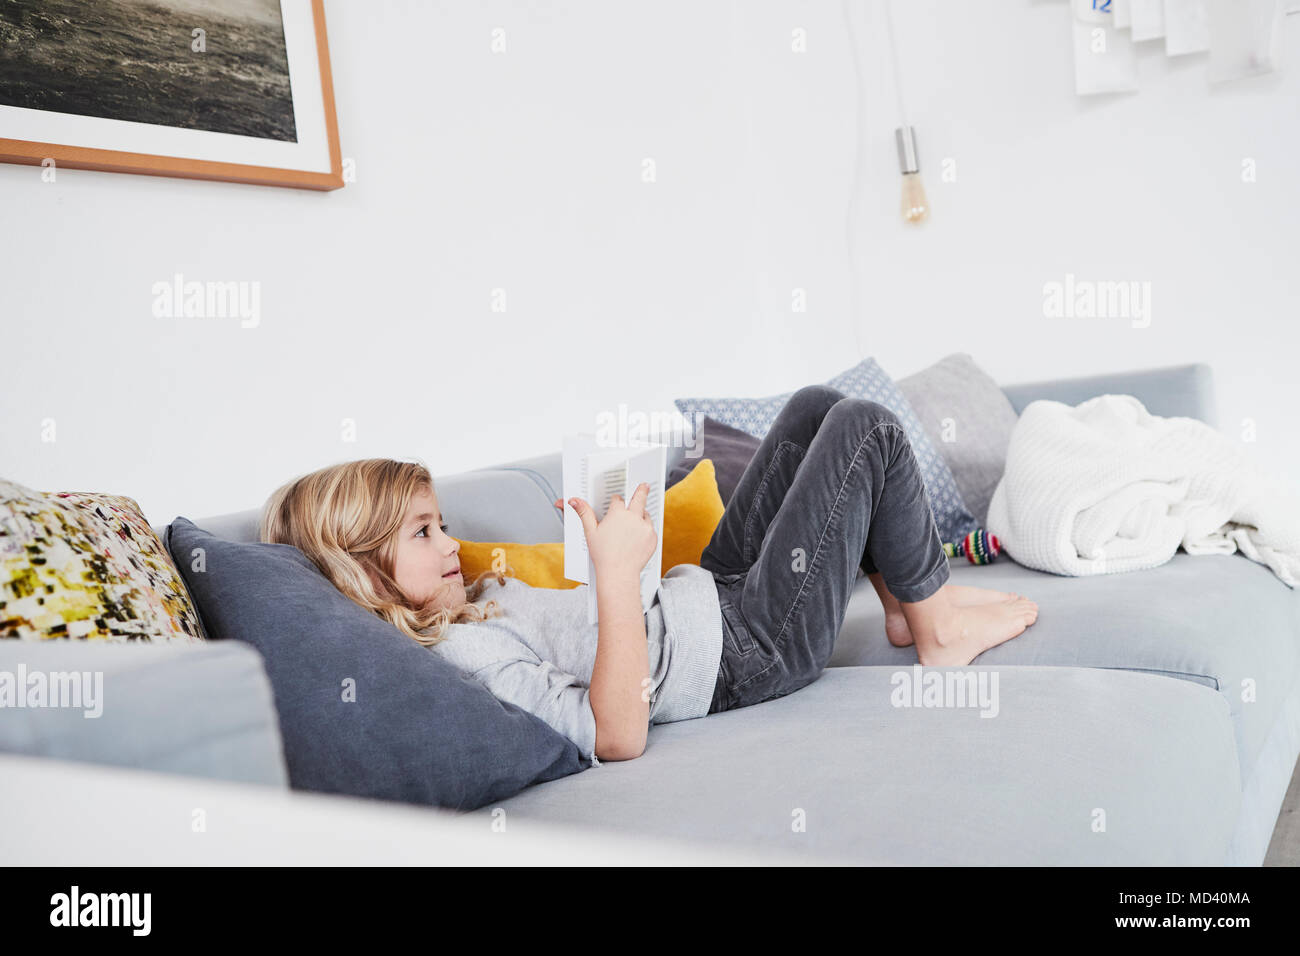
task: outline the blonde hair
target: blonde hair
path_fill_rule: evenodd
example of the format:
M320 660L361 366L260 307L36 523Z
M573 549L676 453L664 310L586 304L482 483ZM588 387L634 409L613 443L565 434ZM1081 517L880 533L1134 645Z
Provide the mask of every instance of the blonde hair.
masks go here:
M411 498L421 490L433 491L432 475L422 463L376 458L339 463L299 477L273 492L262 512L259 535L262 542L290 544L302 551L343 594L386 620L423 646L430 647L445 639L449 624L480 621L501 612L495 600L480 607L475 603L490 577L504 585L506 574L489 570L479 574L466 588L467 603L449 609L436 607L437 593L424 603L411 601L394 578L397 533L404 522Z

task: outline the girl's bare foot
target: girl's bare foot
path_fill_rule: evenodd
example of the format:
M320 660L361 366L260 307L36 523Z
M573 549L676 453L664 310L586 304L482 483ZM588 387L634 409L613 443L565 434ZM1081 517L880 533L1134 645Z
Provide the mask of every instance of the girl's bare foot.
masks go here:
M900 604L911 632L915 639L919 662L925 666L965 666L985 651L1017 636L1036 621L1038 608L1036 603L1026 598L1016 596L1009 600L963 605L957 605L943 588L922 602Z
M895 646L901 647L912 646L914 640L899 602L887 589L879 573L869 575L885 610L885 627L887 639ZM946 592L954 604L962 606L1008 601L1018 598L1017 594L990 589L951 584L945 584L941 590Z
M1010 600L1020 596L1016 593L963 585L945 584L944 588L955 603L964 606Z

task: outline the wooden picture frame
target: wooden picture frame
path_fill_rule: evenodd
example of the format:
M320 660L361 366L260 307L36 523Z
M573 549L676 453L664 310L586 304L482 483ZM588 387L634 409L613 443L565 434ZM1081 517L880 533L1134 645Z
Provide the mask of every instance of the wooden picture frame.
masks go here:
M315 70L301 69L313 77L313 82L304 84L291 56L286 52L296 135L305 126L311 130L310 149L297 139L292 143L274 143L249 137L192 128L165 127L86 114L76 115L0 104L0 162L59 167L324 190L338 189L344 184L323 0L281 0L283 46L288 50L290 11L298 24L296 43L299 68L310 66L306 50L315 50ZM246 152L279 150L278 155L301 152L310 162L288 164L231 161L231 156L204 158L204 138L219 140L224 153L239 152L240 140L247 141ZM126 143L139 139L164 137L175 133L184 138L185 148L169 155L169 150L108 148L84 144L99 136ZM16 126L53 125L67 128L70 135L46 139L7 138ZM304 89L310 94L302 97L313 114L307 118L298 113L300 96ZM89 132L81 142L73 142L82 126ZM309 21L315 41L309 47L306 25ZM314 81L319 76L319 103L314 96ZM6 65L0 62L0 83Z

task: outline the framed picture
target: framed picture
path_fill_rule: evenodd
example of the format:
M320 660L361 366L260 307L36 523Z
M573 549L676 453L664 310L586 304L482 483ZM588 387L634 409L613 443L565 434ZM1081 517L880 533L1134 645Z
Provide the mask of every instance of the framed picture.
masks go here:
M344 185L322 0L3 0L0 4L0 161L331 190Z

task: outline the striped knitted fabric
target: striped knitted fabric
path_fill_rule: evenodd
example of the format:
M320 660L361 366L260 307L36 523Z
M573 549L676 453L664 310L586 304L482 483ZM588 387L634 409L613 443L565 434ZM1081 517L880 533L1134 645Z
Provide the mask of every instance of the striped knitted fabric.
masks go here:
M981 528L973 531L957 541L943 544L945 553L950 557L964 555L970 563L978 565L988 564L994 561L1001 552L1001 544L996 536Z

